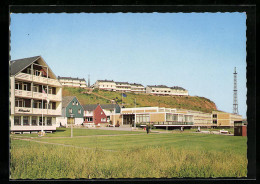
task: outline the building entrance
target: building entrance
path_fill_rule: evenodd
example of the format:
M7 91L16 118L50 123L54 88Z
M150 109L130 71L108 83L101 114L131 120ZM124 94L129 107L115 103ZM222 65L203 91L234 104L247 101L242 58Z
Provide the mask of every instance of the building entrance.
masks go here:
M123 125L130 125L134 124L135 119L135 115L133 114L126 114L128 115L123 115Z
M74 122L74 118L68 117L67 122L68 125L74 124L75 120Z

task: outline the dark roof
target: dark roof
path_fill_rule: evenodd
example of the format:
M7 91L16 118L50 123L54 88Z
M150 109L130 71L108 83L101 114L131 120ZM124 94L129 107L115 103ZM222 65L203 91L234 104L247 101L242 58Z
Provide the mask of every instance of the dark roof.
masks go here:
M178 86L174 86L170 88L172 89L185 90L187 90L183 88Z
M112 80L108 80L104 79L106 80L96 80L99 82L115 82Z
M13 60L10 61L10 75L14 75L26 68L28 66L42 56L35 56L33 57L25 58L21 59Z
M127 82L114 82L117 84L130 84Z
M67 107L70 102L76 97L74 96L63 96L62 99L62 108L63 108Z
M102 109L114 109L120 105L116 104L85 104L87 105L82 105L85 111L92 111L96 109L98 105L100 105Z
M130 83L130 85L143 86L142 84L132 83Z
M82 105L82 107L83 107L85 111L92 111L96 109L99 104L85 104L87 105Z
M117 107L118 106L120 105L117 104L101 104L99 105L103 108L101 109L113 109Z
M58 79L69 79L76 80L85 81L85 79L83 78L81 79L77 77L78 78L68 77L62 77L58 76Z
M148 85L148 87L162 88L170 88L168 86L164 85Z

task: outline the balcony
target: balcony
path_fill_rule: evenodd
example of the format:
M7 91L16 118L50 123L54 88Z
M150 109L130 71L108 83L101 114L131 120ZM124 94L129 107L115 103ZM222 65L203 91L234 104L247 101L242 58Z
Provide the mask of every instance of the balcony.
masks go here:
M32 81L32 75L24 73L20 73L18 74L17 74L15 78L28 81Z
M47 98L52 101L61 101L62 99L62 97L58 95L50 94L48 94ZM45 98L45 95L42 93L37 92L33 92L33 96L31 97L39 99Z
M15 96L18 97L30 98L41 99L46 96L43 93L28 91L15 89ZM48 99L52 101L61 101L62 99L62 97L60 95L48 94Z
M15 96L17 97L21 97L32 98L32 91L28 91L15 89Z
M61 85L58 80L44 77L33 75L25 73L20 73L16 75L15 78L18 79L25 81L35 82L39 83L48 84L56 86L59 86L60 88Z
M48 115L61 116L61 110L55 109L57 110L51 109L43 109L39 108L23 107L15 107L15 114L30 114L39 115L43 114L44 115Z

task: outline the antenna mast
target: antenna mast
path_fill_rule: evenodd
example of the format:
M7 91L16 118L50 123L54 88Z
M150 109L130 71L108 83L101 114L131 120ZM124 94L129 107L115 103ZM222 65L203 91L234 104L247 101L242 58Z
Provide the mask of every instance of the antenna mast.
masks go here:
M88 75L88 87L90 87L90 75Z

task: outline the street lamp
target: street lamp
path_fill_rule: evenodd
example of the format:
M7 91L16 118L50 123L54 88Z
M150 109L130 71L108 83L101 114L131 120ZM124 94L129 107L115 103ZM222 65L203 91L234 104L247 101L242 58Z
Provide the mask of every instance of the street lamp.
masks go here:
M72 125L72 121L70 122L71 126L71 139L73 136L73 130ZM70 114L70 117L73 118L74 116L74 114Z

